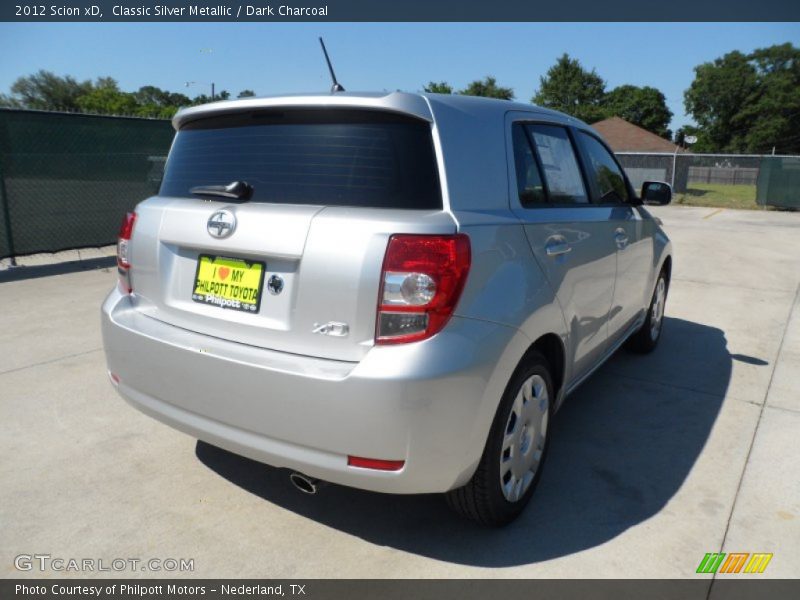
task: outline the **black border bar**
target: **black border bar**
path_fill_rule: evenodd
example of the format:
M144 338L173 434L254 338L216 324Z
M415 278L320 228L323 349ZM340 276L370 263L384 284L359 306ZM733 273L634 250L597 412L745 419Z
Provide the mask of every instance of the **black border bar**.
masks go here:
M800 2L789 0L594 0L279 0L220 0L205 2L166 0L72 0L46 1L6 0L0 4L0 21L15 22L324 22L633 22L767 22L800 21Z
M696 579L660 580L579 579L573 580L333 580L309 579L305 580L135 579L18 579L0 580L0 597L4 600L84 600L88 598L100 600L146 600L192 598L218 600L234 598L264 599L279 598L298 600L398 600L402 599L417 600L545 600L641 600L645 599L682 600L776 600L800 597L800 580L763 579L761 575L748 575L719 579L699 575Z

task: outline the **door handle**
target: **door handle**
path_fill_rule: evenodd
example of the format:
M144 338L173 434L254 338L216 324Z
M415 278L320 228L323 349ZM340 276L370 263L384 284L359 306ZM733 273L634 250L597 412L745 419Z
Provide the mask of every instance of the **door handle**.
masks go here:
M616 244L619 249L622 249L626 247L629 240L628 236L625 230L621 228L615 230L614 238Z
M545 248L547 256L557 256L566 254L571 252L572 248L563 236L553 236L546 241Z

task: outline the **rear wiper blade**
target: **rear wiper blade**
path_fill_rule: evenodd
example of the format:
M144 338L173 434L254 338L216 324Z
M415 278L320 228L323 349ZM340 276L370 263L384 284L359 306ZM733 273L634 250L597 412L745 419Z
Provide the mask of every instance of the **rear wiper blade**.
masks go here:
M191 193L197 195L205 195L218 196L226 198L244 200L249 199L253 191L253 187L245 181L235 181L225 185L209 185L197 186L190 189Z

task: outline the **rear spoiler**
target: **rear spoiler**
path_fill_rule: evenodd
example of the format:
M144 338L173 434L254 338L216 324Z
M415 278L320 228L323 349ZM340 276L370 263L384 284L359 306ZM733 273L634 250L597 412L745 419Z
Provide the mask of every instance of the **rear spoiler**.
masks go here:
M239 112L262 109L295 108L305 109L312 108L360 109L392 112L417 118L432 123L433 117L427 99L420 95L401 92L394 92L386 94L367 94L347 93L288 96L278 96L255 98L247 98L228 101L221 101L183 109L172 118L172 125L177 130L194 120L231 114Z

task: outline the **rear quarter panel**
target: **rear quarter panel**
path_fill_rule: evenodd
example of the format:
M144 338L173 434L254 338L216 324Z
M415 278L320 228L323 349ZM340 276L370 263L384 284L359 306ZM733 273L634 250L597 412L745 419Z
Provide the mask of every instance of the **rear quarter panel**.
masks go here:
M557 334L565 345L569 342L563 314L552 290L533 256L521 222L510 210L509 173L504 112L494 111L487 115L480 110L458 109L432 101L438 147L442 157L442 183L450 210L457 221L459 230L471 238L472 264L468 280L456 311L459 316L496 323L516 329L519 333L499 357L494 373L486 389L486 397L476 426L484 440L505 387L529 346L545 334Z

